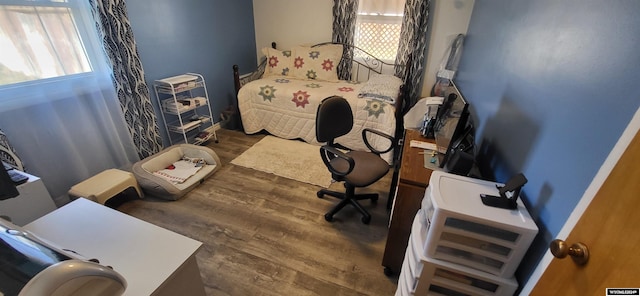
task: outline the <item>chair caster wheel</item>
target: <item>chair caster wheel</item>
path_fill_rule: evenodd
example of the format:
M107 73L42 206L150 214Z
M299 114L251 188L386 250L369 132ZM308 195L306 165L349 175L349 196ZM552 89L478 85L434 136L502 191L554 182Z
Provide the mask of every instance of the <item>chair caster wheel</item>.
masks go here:
M323 198L324 194L325 193L319 192L317 192L317 197L319 198Z
M371 217L363 216L361 219L362 223L367 224L369 224L371 219Z
M326 221L331 222L333 221L333 216L329 214L325 214L324 217Z
M394 275L394 272L390 269L392 268L386 267L385 267L383 271L386 276L390 276Z

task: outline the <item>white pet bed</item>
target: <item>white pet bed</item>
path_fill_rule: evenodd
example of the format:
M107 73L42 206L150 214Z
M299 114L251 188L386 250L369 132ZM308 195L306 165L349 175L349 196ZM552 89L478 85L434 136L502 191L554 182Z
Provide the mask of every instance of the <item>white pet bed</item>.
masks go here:
M134 164L132 170L141 188L146 194L169 200L178 200L210 176L222 166L219 158L213 150L207 147L188 144L178 144L167 148L156 154ZM202 159L207 163L194 174L190 176L181 183L176 183L154 174L165 169L185 157L193 159Z

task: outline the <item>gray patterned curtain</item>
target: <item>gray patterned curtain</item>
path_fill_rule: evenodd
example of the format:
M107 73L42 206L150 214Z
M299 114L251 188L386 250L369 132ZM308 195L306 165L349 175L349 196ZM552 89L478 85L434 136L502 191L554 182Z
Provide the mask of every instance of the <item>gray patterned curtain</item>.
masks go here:
M356 25L356 21L358 9L358 0L334 0L333 13L333 26L332 41L337 43L354 44L354 38ZM343 80L351 80L351 75L352 63L341 62L337 68L338 77ZM353 48L349 47L345 47L343 56L353 57Z
M17 155L16 151L9 141L5 133L0 128L0 160L10 165L14 168L22 171L26 171L24 165L21 159Z
M126 7L124 0L90 0L93 14L100 38L103 42L103 47L109 59L113 72L113 80L120 104L132 138L137 150L138 155L142 159L159 152L162 147L162 141L150 97L149 90L144 78L144 73L131 27L128 18Z
M430 0L406 0L404 15L396 64L406 64L411 56L410 62L407 66L408 78L405 84L405 89L409 92L406 93L404 111L406 111L418 101L420 96L420 85L423 79L425 52L427 41L427 31ZM396 74L401 74L404 69L396 68Z

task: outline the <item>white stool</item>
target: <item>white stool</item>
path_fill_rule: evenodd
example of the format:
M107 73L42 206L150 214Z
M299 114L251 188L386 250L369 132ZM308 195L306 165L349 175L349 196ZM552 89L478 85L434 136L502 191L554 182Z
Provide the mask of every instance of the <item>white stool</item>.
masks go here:
M103 204L109 199L131 187L135 189L140 198L145 197L135 178L132 173L123 171L116 169L108 169L71 187L68 193L70 197L75 198L83 197L96 202Z

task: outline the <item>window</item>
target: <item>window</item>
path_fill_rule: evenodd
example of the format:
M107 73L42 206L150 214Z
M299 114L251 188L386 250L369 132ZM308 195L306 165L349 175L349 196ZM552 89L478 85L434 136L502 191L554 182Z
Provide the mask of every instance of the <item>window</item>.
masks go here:
M0 47L2 51L0 58L0 87L15 84L91 72L92 68L89 54L83 40L86 35L87 11L79 9L74 2L82 2L82 0L0 0Z
M356 22L355 45L367 52L385 61L395 61L397 53L403 16L405 0L388 0L384 1L376 0L360 0L358 6L358 14Z

